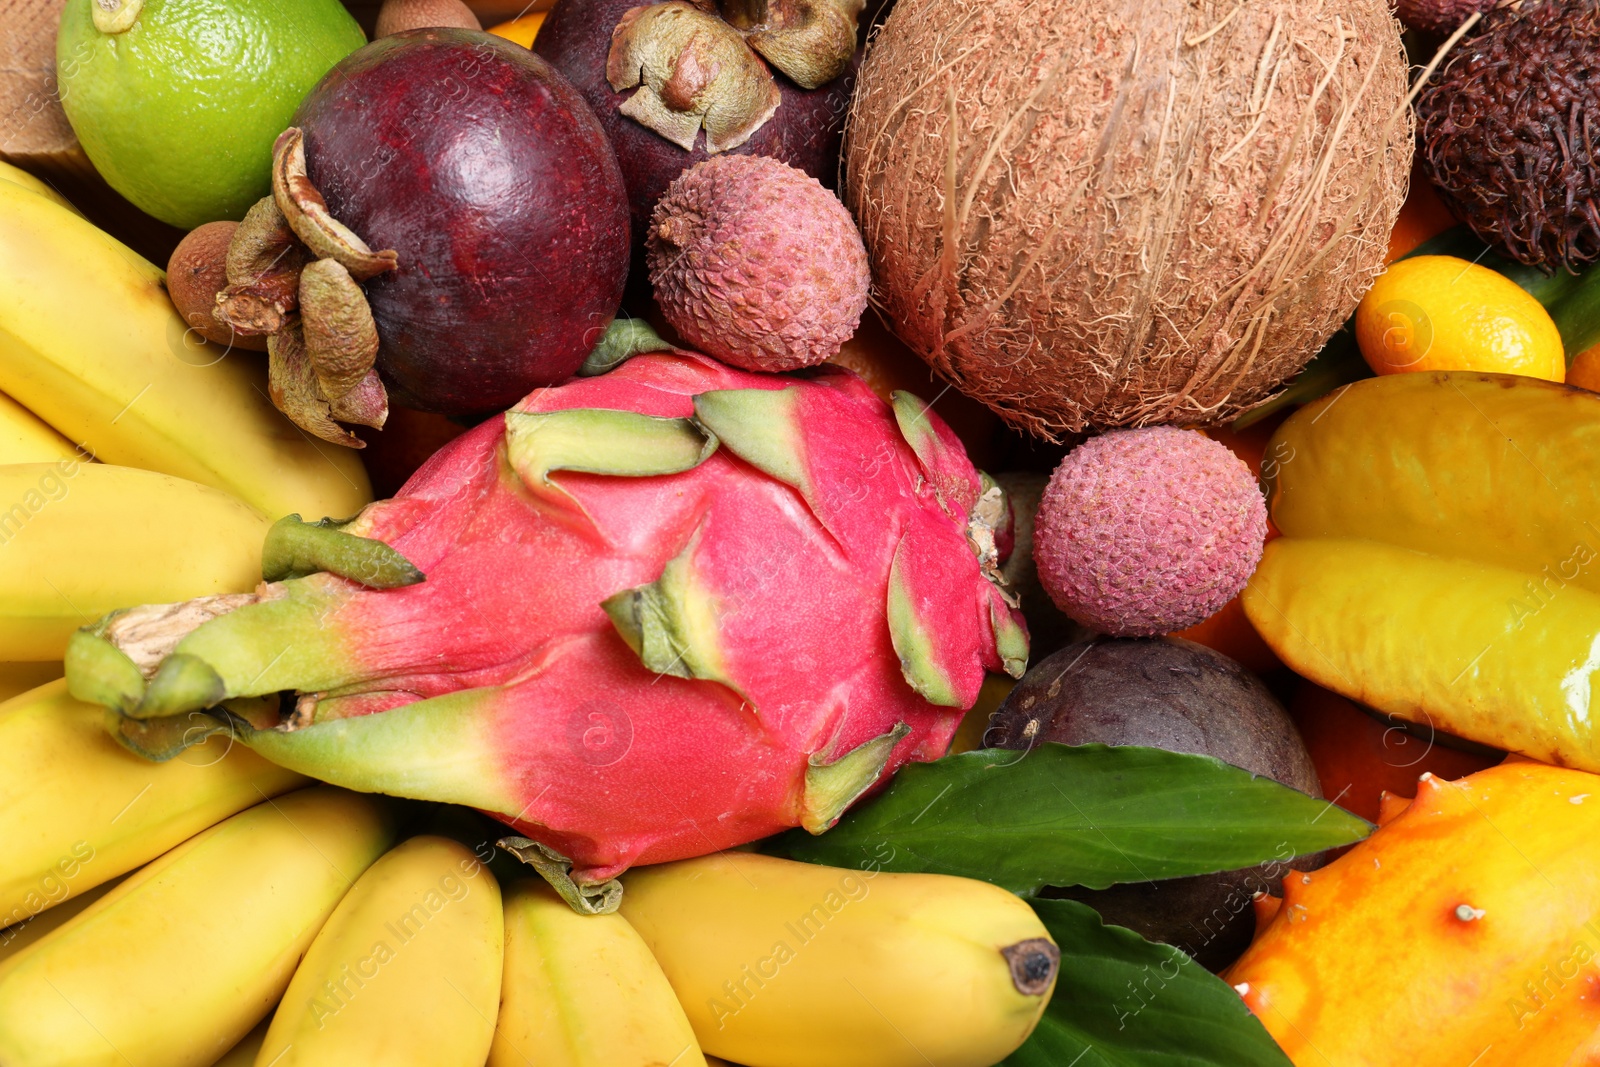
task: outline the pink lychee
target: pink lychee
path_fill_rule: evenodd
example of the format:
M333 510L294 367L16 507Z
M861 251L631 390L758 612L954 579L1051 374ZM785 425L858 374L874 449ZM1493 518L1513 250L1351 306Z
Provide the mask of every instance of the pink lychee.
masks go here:
M1221 608L1242 589L1260 559L1266 532L1266 503L1248 466L1223 445L1195 432L1165 426L1109 432L1075 448L1055 471L1043 495L1036 520L1034 551L1041 583L1057 606L1073 619L1100 632L1122 637L1172 632L1199 623Z
M783 371L818 364L834 356L855 331L867 303L870 275L866 250L851 215L838 198L805 173L767 156L717 155L680 174L656 206L647 237L647 263L656 298L668 322L689 343L723 361L748 370Z

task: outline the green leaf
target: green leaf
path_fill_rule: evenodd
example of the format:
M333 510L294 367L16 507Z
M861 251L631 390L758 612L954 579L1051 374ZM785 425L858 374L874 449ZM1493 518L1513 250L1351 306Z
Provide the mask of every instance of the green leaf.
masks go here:
M815 838L796 830L767 841L766 851L804 861L856 869L871 863L884 870L946 873L986 880L1023 895L1048 885L1102 888L1119 882L1146 881L1244 868L1358 841L1374 827L1327 801L1319 800L1213 758L1144 747L1041 743L1025 752L989 748L904 768L883 795L848 812L832 830Z
M1005 1067L1288 1067L1291 1063L1233 989L1174 947L1148 942L1129 929L1104 924L1087 905L1065 900L1037 900L1031 902L1061 952L1061 969L1050 1005L1028 1041L1002 1063Z

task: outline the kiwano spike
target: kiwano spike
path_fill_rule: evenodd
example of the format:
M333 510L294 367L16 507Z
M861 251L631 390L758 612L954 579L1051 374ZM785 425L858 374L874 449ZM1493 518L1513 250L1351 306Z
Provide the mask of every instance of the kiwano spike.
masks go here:
M1255 924L1256 937L1259 937L1278 915L1282 905L1282 898L1266 892L1259 892L1252 897L1252 905Z
M1383 790L1380 794L1380 806L1377 821L1377 826L1382 827L1406 811L1412 803L1410 799Z
M1592 846L1600 822L1600 775L1537 763L1504 763L1451 783L1426 775L1410 808L1316 873L1308 885L1298 873L1286 877L1283 909L1223 976L1234 988L1247 987L1246 1003L1295 1064L1445 1064L1502 1067L1590 1063L1596 1037L1595 989L1600 980L1596 917L1600 912L1600 863Z
M304 523L299 515L292 514L276 522L269 530L263 549L262 571L264 580L272 582L305 577L318 572L332 573L375 589L397 588L425 581L424 574L393 548L381 541L343 532L346 522L323 519L315 523Z
M805 790L802 802L801 825L811 834L821 834L834 825L846 809L878 780L894 749L912 730L904 723L898 723L892 731L870 740L832 761L825 761L813 756L807 769Z

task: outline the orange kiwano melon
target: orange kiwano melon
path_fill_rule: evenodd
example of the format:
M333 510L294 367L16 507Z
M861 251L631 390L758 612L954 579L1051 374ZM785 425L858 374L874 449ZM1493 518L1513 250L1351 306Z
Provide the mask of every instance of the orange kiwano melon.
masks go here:
M1414 1067L1568 1067L1600 1063L1600 854L1593 845L1600 832L1600 776L1528 761L1509 761L1453 782L1424 774L1415 800L1365 841L1326 868L1285 878L1282 902L1267 897L1259 903L1257 940L1225 975L1298 1067L1368 1067L1381 1063Z

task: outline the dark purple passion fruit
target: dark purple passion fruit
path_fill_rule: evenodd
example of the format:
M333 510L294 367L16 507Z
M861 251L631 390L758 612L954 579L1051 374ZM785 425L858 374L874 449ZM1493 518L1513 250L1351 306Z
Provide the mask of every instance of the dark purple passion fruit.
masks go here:
M553 67L521 46L482 32L443 28L410 31L377 40L338 63L302 103L293 122L305 132L308 174L335 216L375 249L396 249L399 267L364 283L381 341L377 366L396 404L444 414L463 415L504 410L533 389L570 378L617 312L626 279L630 242L626 194L617 161L604 132L580 93Z

